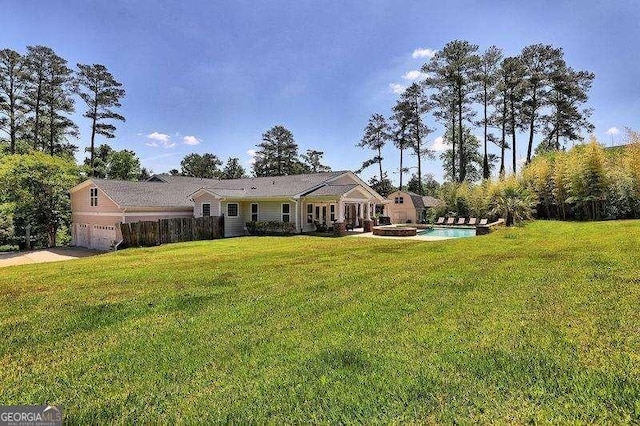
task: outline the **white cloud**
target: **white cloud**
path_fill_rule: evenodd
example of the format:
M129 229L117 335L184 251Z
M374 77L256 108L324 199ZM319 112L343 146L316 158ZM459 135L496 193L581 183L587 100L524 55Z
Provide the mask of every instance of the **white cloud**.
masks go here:
M607 135L612 135L610 136L617 135L621 132L620 131L617 127L610 127L606 132Z
M395 83L391 83L390 85L389 83L389 87L392 92L396 94L400 94L404 92L406 88L406 87L400 84Z
M253 165L255 162L256 150L254 149L251 149L246 151L246 152L250 157L250 159L246 161L246 164Z
M427 76L427 74L422 72L418 70L413 70L409 71L403 75L403 79L411 81L425 79Z
M161 146L165 148L173 148L176 144L171 141L171 137L167 134L157 132L153 132L145 136L148 140L145 145L152 147L159 147Z
M189 145L196 145L200 144L202 140L194 136L187 136L183 137L183 143Z
M445 151L449 147L444 143L444 139L442 135L439 137L435 138L432 145L431 144L431 149L437 152Z
M413 51L412 56L414 59L421 58L431 58L436 55L436 51L432 49L426 48L418 48Z

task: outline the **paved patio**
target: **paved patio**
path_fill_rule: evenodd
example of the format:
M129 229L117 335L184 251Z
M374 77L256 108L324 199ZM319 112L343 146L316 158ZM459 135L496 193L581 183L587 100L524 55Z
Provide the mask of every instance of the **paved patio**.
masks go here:
M101 254L102 252L87 249L71 247L59 247L55 248L46 249L22 252L18 252L0 253L0 267L28 264L50 262L70 260L90 256Z

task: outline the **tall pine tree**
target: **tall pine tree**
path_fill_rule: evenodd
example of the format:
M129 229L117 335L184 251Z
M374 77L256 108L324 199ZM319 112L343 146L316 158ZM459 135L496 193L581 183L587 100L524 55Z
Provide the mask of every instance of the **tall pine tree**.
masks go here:
M124 117L114 110L121 106L121 100L125 95L125 91L122 86L107 69L104 65L97 64L89 65L78 64L77 92L85 103L87 108L84 114L85 117L91 120L90 161L91 174L94 175L94 158L95 136L99 135L109 138L114 138L116 127L109 122L114 120L125 121Z

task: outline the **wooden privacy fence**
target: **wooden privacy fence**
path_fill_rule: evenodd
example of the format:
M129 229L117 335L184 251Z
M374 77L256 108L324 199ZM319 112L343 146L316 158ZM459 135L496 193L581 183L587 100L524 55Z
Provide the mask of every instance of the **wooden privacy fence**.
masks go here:
M201 240L215 239L224 237L224 216L214 216L212 217L182 218L162 219L158 221L145 221L130 223L121 223L120 225L123 241L123 246L128 247L151 246L168 243Z

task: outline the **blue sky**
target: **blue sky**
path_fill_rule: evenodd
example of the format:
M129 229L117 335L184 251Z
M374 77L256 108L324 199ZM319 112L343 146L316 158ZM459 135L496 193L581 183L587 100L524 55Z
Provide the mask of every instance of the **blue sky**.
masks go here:
M117 149L128 148L137 152L144 165L159 173L178 166L181 159L190 152L213 152L223 159L237 155L247 167L252 150L264 131L277 123L291 129L302 151L309 148L324 150L326 163L335 169L356 169L369 154L355 147L371 112L388 114L398 95L393 92L393 84L405 85L410 81L402 77L419 68L426 59L412 54L417 49L438 49L452 39L466 39L485 48L493 44L503 48L507 54L516 54L527 44L548 43L563 48L569 65L596 73L589 105L595 109L592 119L598 139L610 144L609 128L640 127L640 48L640 4L636 1L438 1L170 1L3 1L0 28L2 45L22 52L27 45L45 44L72 63L104 63L128 91L121 110L128 122L118 124L117 138L108 142ZM393 179L397 181L398 153L389 146L384 152L384 165ZM440 180L442 176L440 160L427 161L426 170ZM83 148L88 144L89 130L78 112L82 135L77 144ZM436 130L430 137L430 144L443 133L441 124L429 122ZM373 167L362 174L366 179L376 171ZM622 141L622 133L613 136L615 143Z

